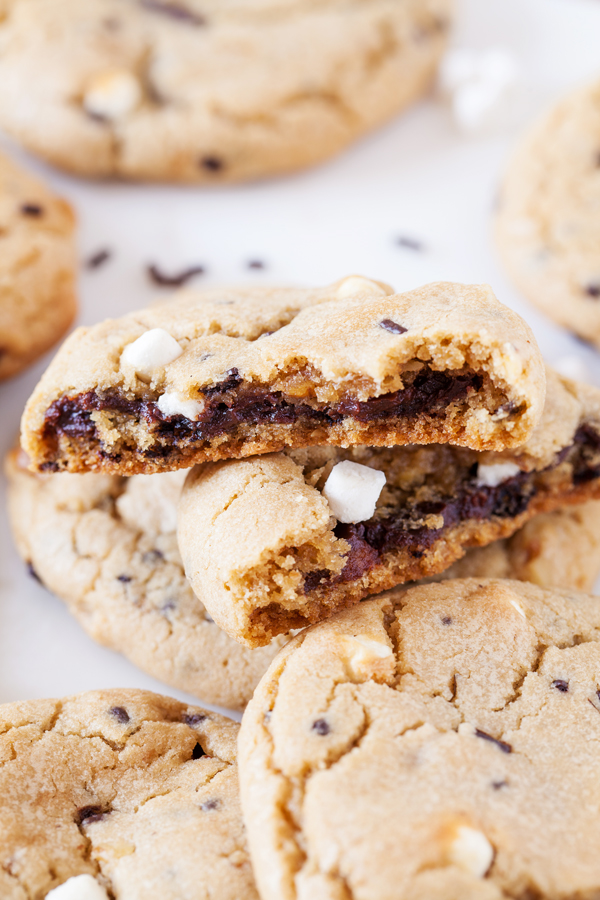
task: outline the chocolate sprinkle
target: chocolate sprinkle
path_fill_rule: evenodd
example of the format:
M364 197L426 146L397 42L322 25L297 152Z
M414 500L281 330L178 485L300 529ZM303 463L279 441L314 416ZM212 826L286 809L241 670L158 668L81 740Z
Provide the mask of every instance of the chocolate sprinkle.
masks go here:
M203 749L200 744L201 743L196 743L196 744L192 752L192 759L197 760L206 754Z
M475 729L475 735L478 737L495 744L500 750L505 753L512 753L512 746L508 743L501 740L497 739L490 735L484 732L479 729Z
M320 736L327 736L330 732L330 727L325 719L319 719L313 722L312 729L313 731Z
M557 679L552 682L551 686L557 690L562 693L567 693L569 689L569 682L561 679Z
M219 806L219 800L215 799L211 799L202 803L200 807L202 811L211 811L217 809Z
M591 297L596 298L600 297L600 284L592 283L585 286L585 292Z
M175 275L168 275L163 272L154 264L147 265L147 272L151 280L156 284L162 286L175 287L179 287L185 284L192 278L197 275L204 274L205 268L199 265L190 267Z
M123 583L127 583L131 582L132 578L132 577L126 574L122 574L118 576L117 575L117 580Z
M402 334L407 332L409 330L407 328L401 325L396 323L389 319L385 319L379 322L379 326L385 330L394 334Z
M201 158L200 165L207 170L211 172L219 172L224 168L224 164L222 160L218 157L209 155Z
M86 268L91 269L97 269L110 259L112 255L111 251L105 248L104 248L91 255L86 261Z
M247 263L247 267L251 269L261 270L265 268L265 262L258 260L251 260Z
M181 5L172 3L162 2L159 0L140 0L141 6L148 11L164 15L178 21L187 22L196 26L201 26L206 25L206 19L203 17Z
M21 205L20 210L22 214L27 216L34 217L41 217L45 211L41 205L33 203L25 203Z
M126 724L130 722L130 717L128 713L124 707L116 706L109 709L109 713L121 724Z
M87 806L77 810L75 817L75 820L78 825L87 825L101 820L106 813L101 806Z
M190 727L194 727L205 720L206 720L207 716L202 714L186 714L188 713L182 715L182 721Z
M423 243L416 239L412 238L408 236L401 236L397 238L397 244L402 247L417 252L421 252L425 249Z

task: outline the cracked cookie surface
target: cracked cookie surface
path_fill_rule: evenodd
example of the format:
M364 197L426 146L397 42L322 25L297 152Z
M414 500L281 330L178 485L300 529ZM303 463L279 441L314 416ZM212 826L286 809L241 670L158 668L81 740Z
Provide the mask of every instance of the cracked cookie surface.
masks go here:
M211 184L254 178L300 168L333 155L356 138L394 115L428 90L446 44L453 0L183 0L30 0L4 0L0 22L0 121L5 129L33 151L64 168L85 175L196 182Z
M70 611L93 639L121 653L145 671L164 682L209 702L235 709L243 708L275 653L274 646L255 652L242 647L216 626L187 583L176 542L176 506L185 472L127 478L112 476L63 474L47 476L32 475L14 450L7 459L9 517L18 550L34 576L64 601Z
M530 440L518 449L488 454L444 444L398 447L306 448L244 460L212 463L193 469L186 481L179 506L178 539L186 574L215 621L234 638L249 646L264 646L276 635L317 622L371 594L445 571L471 547L483 547L513 534L536 515L600 497L600 390L562 378L549 370L545 410ZM384 472L386 481L370 519L350 523L337 520L323 490L334 465L346 460ZM593 537L587 541L591 569L596 566ZM513 564L533 573L516 550ZM488 552L499 565L498 550ZM522 537L522 550L530 538ZM558 575L559 562L551 570Z
M553 319L586 340L600 346L600 171L600 80L565 97L527 134L511 161L502 187L495 225L497 244L502 259L515 283L525 296Z
M239 805L236 754L237 724L215 713L187 705L167 697L140 690L102 690L60 699L26 701L0 705L0 893L5 900L41 900L49 891L75 875L90 874L117 900L155 900L257 899Z
M600 890L599 815L600 711L600 606L597 598L576 592L550 591L514 581L466 579L390 592L302 632L284 648L257 689L243 719L239 745L242 803L256 879L263 900L433 900L500 900L535 896L541 900L596 896Z
M61 338L69 328L76 314L75 274L76 264L74 235L75 227L74 214L66 201L58 197L37 179L16 165L5 154L0 154L0 234L2 245L0 260L0 380L14 375L33 362Z
M436 283L399 295L388 286L355 275L325 287L312 289L273 288L217 289L201 292L183 291L171 299L115 320L77 330L63 345L28 401L22 424L22 443L39 471L102 471L126 475L184 468L203 461L251 456L292 446L449 442L478 449L506 449L526 441L542 414L545 392L545 370L535 339L526 322L498 301L488 286Z

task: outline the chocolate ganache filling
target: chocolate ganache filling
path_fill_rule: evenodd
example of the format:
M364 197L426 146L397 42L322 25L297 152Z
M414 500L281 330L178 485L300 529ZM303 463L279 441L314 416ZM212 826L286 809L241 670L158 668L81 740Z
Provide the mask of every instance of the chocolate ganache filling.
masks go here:
M417 560L450 528L462 521L473 520L512 519L526 511L532 499L542 488L538 487L539 478L565 460L572 465L571 482L576 486L600 477L600 435L590 426L584 423L577 431L571 445L560 452L553 464L540 472L522 472L496 486L481 485L477 480L477 462L472 466L467 478L458 487L453 495L400 508L391 515L376 517L364 522L353 524L338 523L335 529L336 537L345 539L351 546L344 569L338 576L332 577L328 569L316 570L305 575L303 588L306 593L338 583L356 580L376 565L387 552L405 548ZM431 515L442 516L443 526L435 528L411 524Z
M433 417L442 416L450 404L462 401L472 392L481 390L483 379L480 374L440 372L425 367L418 372L412 382L403 389L366 400L346 399L334 404L310 403L287 396L281 391L271 391L266 387L245 382L236 369L229 370L226 379L207 389L198 397L204 401L203 411L195 421L182 415L164 416L154 400L131 399L116 390L99 393L91 391L75 396L65 396L53 402L46 413L43 438L52 444L61 434L76 440L97 441L98 437L91 413L104 410L146 421L157 442L142 453L149 457L166 456L173 447L208 441L215 437L234 432L241 425L252 423L290 424L303 423L313 427L334 425L349 417L364 424L371 424L397 418L413 418L424 413ZM519 412L510 403L498 411L504 416Z

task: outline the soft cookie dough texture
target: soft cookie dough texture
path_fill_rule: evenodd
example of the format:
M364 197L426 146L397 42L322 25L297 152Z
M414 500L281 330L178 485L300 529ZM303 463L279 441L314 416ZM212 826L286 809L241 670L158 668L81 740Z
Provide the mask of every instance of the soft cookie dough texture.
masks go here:
M27 462L15 451L7 459L9 517L18 551L35 576L63 601L91 638L123 654L153 677L211 703L242 710L279 646L252 651L242 647L216 626L187 583L176 541L176 507L185 475L184 471L129 479L103 475L34 475L25 468Z
M600 894L600 699L600 606L597 598L574 592L541 589L521 582L468 579L392 592L364 603L300 634L280 653L259 686L243 717L239 746L242 803L255 875L262 900L480 900L591 898Z
M64 168L85 175L212 183L245 179L296 169L334 155L357 137L390 118L428 90L446 44L453 0L51 0L2 0L0 30L0 124L28 148Z
M525 137L510 163L501 191L495 226L497 243L500 254L517 287L549 316L587 341L600 344L600 80L564 97Z
M69 204L0 153L0 380L14 375L38 358L64 335L73 321L77 306L75 290L76 257L74 236L75 218Z
M483 453L446 444L396 447L309 448L198 466L188 475L179 507L178 539L184 566L192 586L216 622L234 638L252 647L266 644L276 635L318 621L370 595L402 583L444 572L471 547L481 547L509 537L536 515L600 497L600 390L565 379L549 370L544 415L527 443L518 448L497 453ZM322 491L333 465L345 459L383 471L387 479L371 519L353 524L338 522ZM506 548L488 552L488 563L503 566ZM509 565L531 572L521 553ZM589 566L596 568L592 541Z
M90 874L116 900L207 900L257 900L239 805L236 757L237 724L215 713L181 703L170 698L138 690L102 690L66 698L17 702L0 706L0 894L4 900L40 900L52 889L77 875Z
M438 282L401 295L388 286L353 275L321 289L270 288L218 289L201 292L183 291L173 299L120 318L77 330L63 345L28 402L23 419L22 444L38 471L102 471L125 475L188 467L198 462L259 454L292 446L450 442L480 449L502 449L524 443L541 417L545 392L545 371L532 331L520 317L497 301L489 287ZM166 331L167 349L179 344L180 356L150 369L147 357L141 371L130 361L134 342L154 328Z

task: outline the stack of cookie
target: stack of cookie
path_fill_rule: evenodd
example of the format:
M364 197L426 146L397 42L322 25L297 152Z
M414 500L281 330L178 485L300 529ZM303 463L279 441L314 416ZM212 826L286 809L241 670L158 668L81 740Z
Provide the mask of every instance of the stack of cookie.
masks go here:
M573 588L590 586L600 566L600 392L547 371L529 327L485 287L438 283L399 296L383 283L352 275L321 289L248 289L184 292L168 302L73 333L58 353L25 407L21 445L8 459L11 515L18 547L37 578L65 600L87 631L165 681L215 703L246 710L240 739L243 819L237 801L235 725L217 715L138 691L106 692L5 706L7 818L0 817L8 858L1 871L9 897L52 895L57 900L135 896L192 897L199 879L214 898L256 898L244 827L261 900L325 898L472 898L589 896L600 887L600 868L591 841L583 850L564 836L600 830L594 802L586 803L569 760L575 753L590 772L596 759L593 737L600 726L598 693L600 606ZM411 588L397 587L418 579L444 580ZM579 546L565 561L559 550L568 542ZM27 803L19 786L33 772Z

